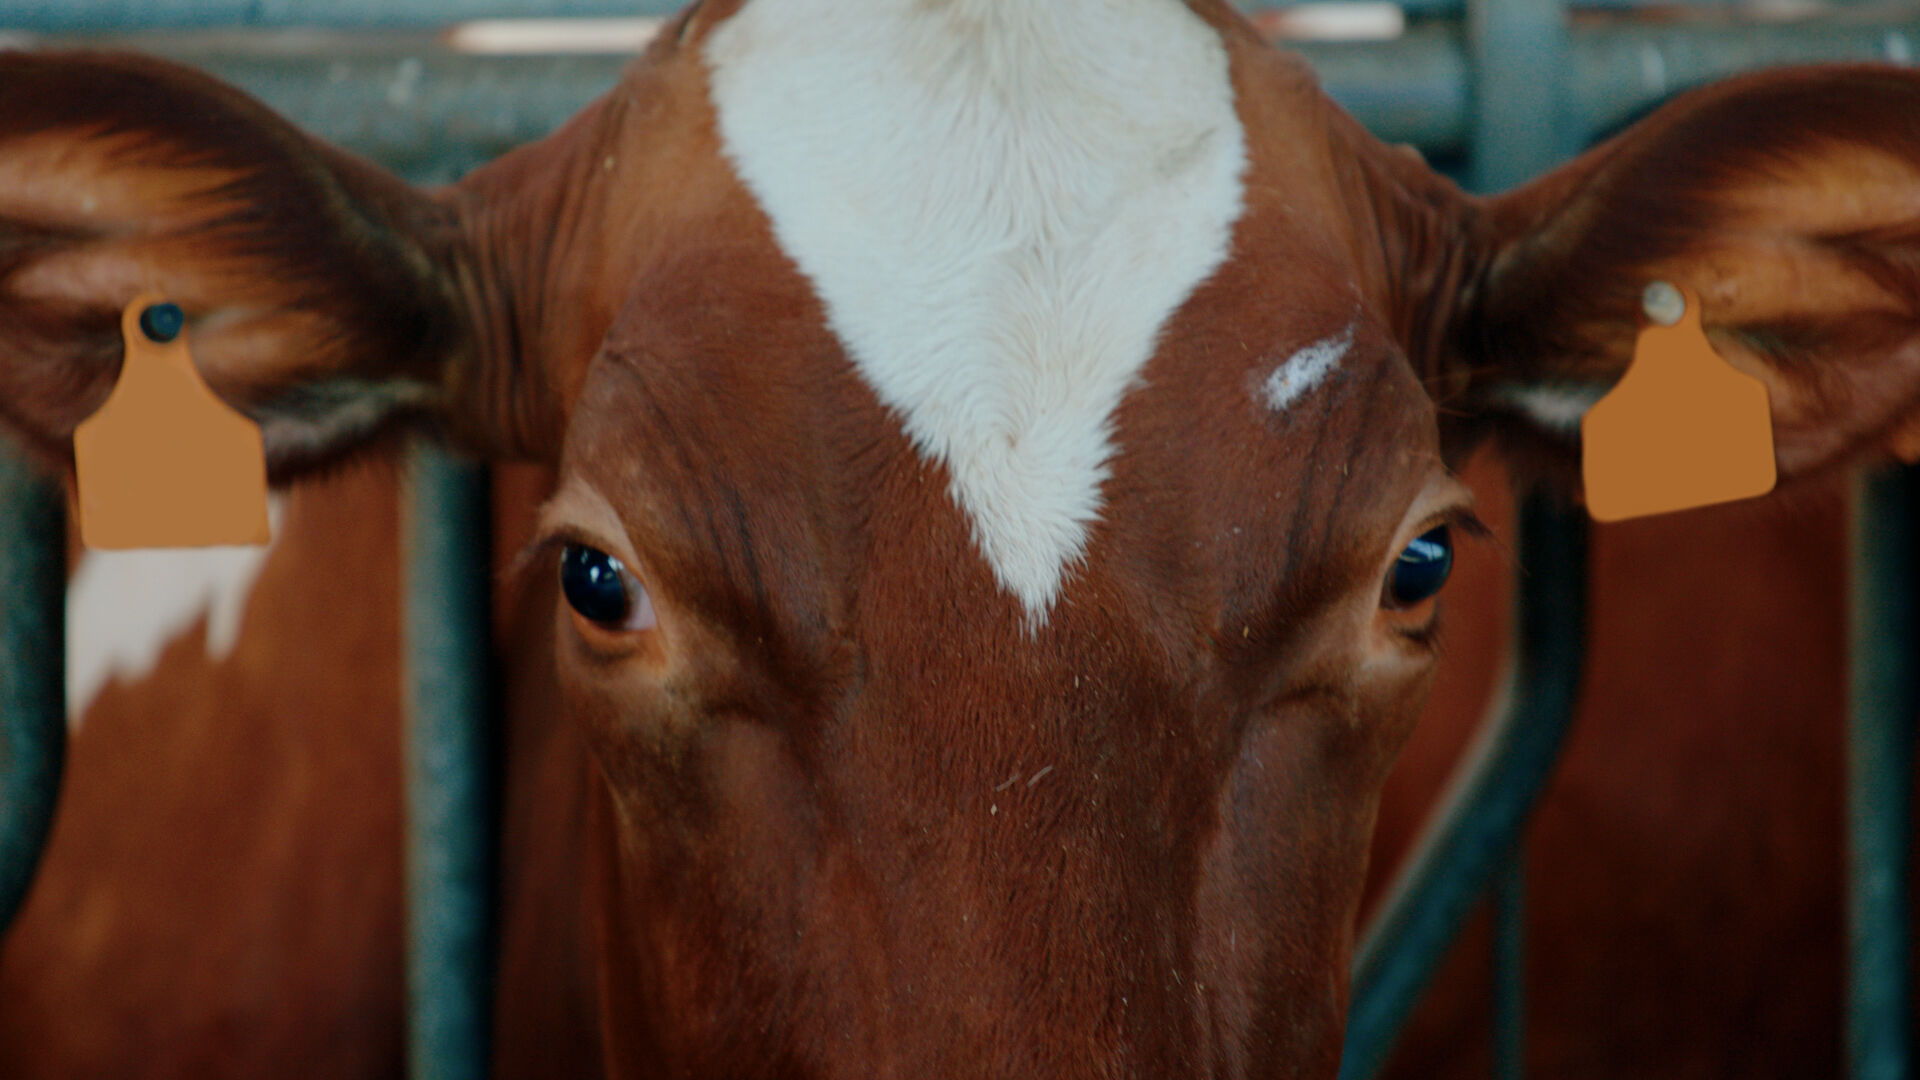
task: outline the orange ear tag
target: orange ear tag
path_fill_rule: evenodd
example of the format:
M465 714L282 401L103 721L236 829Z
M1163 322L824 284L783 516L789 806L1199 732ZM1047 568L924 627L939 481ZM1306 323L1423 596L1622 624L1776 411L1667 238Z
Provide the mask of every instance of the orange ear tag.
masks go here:
M88 548L108 549L263 544L269 540L266 470L260 427L216 397L201 378L190 353L179 307L146 295L125 308L122 320L125 355L120 378L103 406L75 429L74 439L81 538Z
M1762 495L1774 489L1776 477L1769 395L1765 383L1731 366L1714 351L1702 329L1700 305L1695 295L1665 282L1654 282L1645 291L1642 303L1650 322L1639 335L1632 363L1618 384L1588 410L1582 421L1583 467L1587 505L1594 520L1607 522L1683 510Z

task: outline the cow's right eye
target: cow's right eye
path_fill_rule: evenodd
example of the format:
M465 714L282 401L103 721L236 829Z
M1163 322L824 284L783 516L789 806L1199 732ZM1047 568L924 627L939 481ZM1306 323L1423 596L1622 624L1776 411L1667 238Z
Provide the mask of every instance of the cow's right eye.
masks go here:
M600 628L611 631L633 631L651 629L655 623L651 601L643 587L618 559L601 550L579 543L566 544L561 560L561 586L568 603L580 617Z

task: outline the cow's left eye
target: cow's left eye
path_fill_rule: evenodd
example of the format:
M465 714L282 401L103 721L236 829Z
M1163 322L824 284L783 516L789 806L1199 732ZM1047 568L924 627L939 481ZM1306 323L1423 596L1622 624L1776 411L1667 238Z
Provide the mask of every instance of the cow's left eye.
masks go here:
M1386 583L1385 597L1389 607L1411 607L1435 596L1447 582L1453 562L1453 548L1449 527L1441 524L1411 541L1397 558Z
M561 561L561 584L567 602L582 618L600 628L613 631L633 631L650 629L656 624L652 604L644 588L616 557L593 547L573 542L565 547Z

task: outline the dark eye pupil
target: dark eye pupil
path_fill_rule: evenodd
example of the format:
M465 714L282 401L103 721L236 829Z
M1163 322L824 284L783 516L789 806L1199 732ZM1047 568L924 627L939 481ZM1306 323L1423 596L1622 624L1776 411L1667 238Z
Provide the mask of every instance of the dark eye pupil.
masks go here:
M584 545L568 544L563 553L561 563L561 584L568 603L582 616L595 623L617 626L626 621L632 602L624 578L624 569L619 561L606 553Z
M1387 592L1393 603L1400 606L1409 606L1433 597L1445 584L1450 574L1453 558L1453 550L1447 526L1439 526L1414 539L1401 554L1390 572Z

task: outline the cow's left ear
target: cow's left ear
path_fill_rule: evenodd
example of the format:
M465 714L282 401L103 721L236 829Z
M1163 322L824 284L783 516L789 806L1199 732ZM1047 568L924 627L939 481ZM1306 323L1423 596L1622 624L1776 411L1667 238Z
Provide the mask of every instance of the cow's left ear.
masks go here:
M1442 347L1460 374L1451 404L1487 425L1531 430L1530 447L1573 447L1581 414L1625 370L1643 324L1642 294L1651 281L1668 281L1698 296L1707 338L1724 359L1768 383L1781 476L1803 475L1865 456L1920 456L1920 72L1884 66L1789 69L1736 79L1679 97L1618 137L1528 186L1479 205L1468 234L1476 257Z

